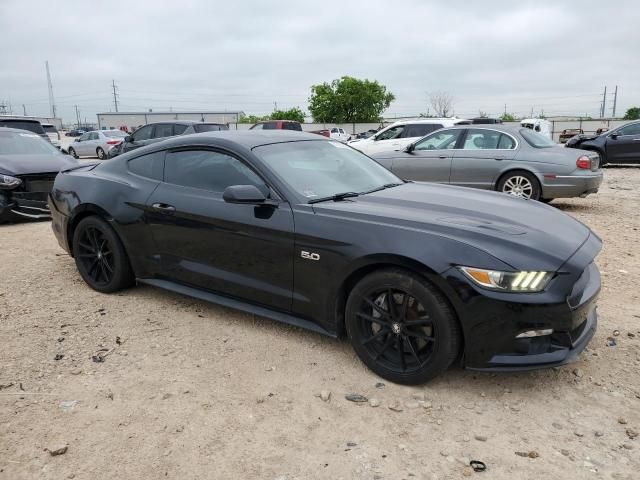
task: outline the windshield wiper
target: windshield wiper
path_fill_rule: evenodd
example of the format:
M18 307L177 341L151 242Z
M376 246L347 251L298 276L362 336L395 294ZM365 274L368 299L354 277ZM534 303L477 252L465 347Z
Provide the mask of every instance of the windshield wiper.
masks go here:
M329 196L311 199L307 203L312 204L331 200L336 201L343 200L347 198L356 197L360 195L360 193L349 191L351 192L347 192L339 193Z
M386 189L391 188L398 186L403 185L403 183L389 183L361 193L363 194L367 194Z

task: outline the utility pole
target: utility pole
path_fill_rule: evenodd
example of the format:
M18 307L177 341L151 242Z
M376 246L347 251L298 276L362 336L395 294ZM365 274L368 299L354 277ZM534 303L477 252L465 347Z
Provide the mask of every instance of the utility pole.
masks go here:
M27 116L26 108L25 104L22 104L23 110L23 115L26 116Z
M277 103L278 102L274 101L274 111L277 111L278 109Z
M77 127L80 128L80 117L79 110L77 105L74 105L75 110L76 114L77 123Z
M0 103L0 114L5 115L8 113L7 108L8 107L7 104L6 100L5 100Z
M605 85L604 89L603 98L601 107L601 111L600 118L604 118L606 109L606 94L607 88Z
M115 112L118 112L118 99L117 88L115 82L115 80L112 80L113 97L114 99Z
M47 80L48 86L48 90L50 109L51 116L55 118L56 116L56 108L53 91L51 78L49 66L48 61L45 61Z
M617 95L618 87L616 84L614 95L613 105L612 112L612 118L615 118L616 114Z

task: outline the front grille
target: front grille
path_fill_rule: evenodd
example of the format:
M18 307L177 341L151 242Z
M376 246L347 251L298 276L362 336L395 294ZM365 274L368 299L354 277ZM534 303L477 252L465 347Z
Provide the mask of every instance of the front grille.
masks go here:
M38 175L27 175L19 176L23 183L21 190L28 192L44 192L48 193L52 190L56 175L57 174L40 174Z

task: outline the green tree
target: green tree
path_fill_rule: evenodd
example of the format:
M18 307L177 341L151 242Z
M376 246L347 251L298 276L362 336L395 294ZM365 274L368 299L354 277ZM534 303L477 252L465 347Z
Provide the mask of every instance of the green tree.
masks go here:
M500 117L500 119L504 122L514 122L517 120L515 116L515 115L505 112Z
M246 115L242 115L239 120L238 123L245 124L254 124L261 121L268 120L270 119L268 115L266 116Z
M628 109L623 118L625 120L635 120L640 119L640 107L632 107Z
M343 76L339 79L333 80L330 84L326 82L311 87L311 94L309 98L309 110L315 122L324 123L353 123L360 122L367 123L379 121L382 113L387 109L395 97L387 88L376 81L362 80L347 76Z
M287 110L274 110L270 116L270 119L275 120L289 120L296 121L300 123L304 123L305 113L299 107L295 107Z

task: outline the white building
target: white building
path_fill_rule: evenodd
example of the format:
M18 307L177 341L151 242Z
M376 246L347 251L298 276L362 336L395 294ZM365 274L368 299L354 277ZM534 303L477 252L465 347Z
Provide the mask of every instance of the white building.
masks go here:
M154 123L163 121L182 120L189 120L207 122L229 124L230 129L235 129L240 118L245 113L241 111L207 112L185 112L179 111L163 112L148 111L150 112L110 112L97 114L98 129L119 129L125 125L130 131L148 123Z

